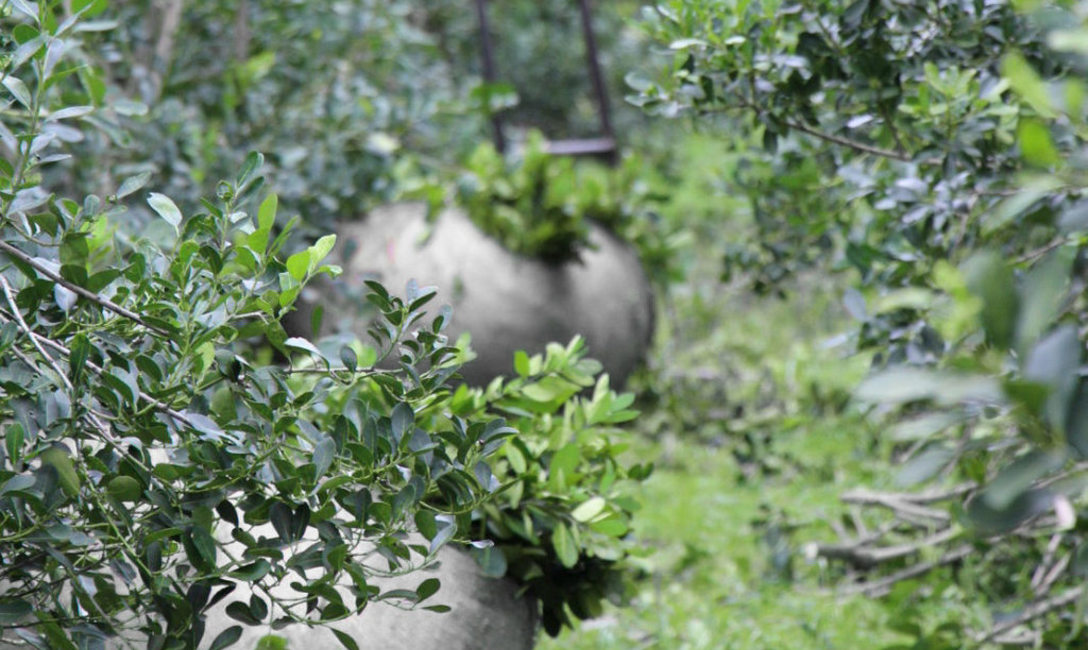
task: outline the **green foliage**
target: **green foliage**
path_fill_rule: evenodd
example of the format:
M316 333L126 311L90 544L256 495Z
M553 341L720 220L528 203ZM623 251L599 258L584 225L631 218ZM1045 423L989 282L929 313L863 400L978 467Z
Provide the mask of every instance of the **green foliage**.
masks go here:
M481 508L475 525L496 544L495 549L477 549L477 556L486 572L510 575L540 602L542 626L554 637L563 626L572 626L571 614L581 620L600 615L603 601L621 602L627 592L630 567L625 561L635 546L628 537L632 518L639 508L632 487L649 476L653 465L633 464L623 458L630 444L618 426L635 418L639 413L631 408L635 395L611 392L606 374L595 380L601 366L585 356L584 340L577 338L565 347L550 343L545 355L518 354L515 359L516 379L497 379L485 389L459 389L450 401L455 414L505 413L520 434L506 441L491 469L503 492L497 499ZM593 394L579 395L591 387Z
M859 349L872 351L877 373L860 385L858 398L898 407L875 412L901 420L886 432L902 465L897 479L901 486L957 481L940 492L950 511L920 527L893 504L891 517L851 526L844 538L863 539L871 530L890 527L871 542L856 542L863 549L913 548L910 567L956 562L968 566L956 586L984 601L993 620L903 625L921 647L960 647L968 635L982 643L1021 635L1035 641L1078 638L1080 625L1041 616L1076 600L1085 491L1080 462L1084 303L1083 164L1085 145L1085 32L1082 3L1030 3L1020 15L1008 3L939 2L922 5L873 1L772 3L673 1L646 10L644 27L670 51L657 78L630 77L635 102L656 115L696 115L701 124L751 133L734 139L740 160L723 185L748 197L753 224L749 237L726 253L725 277L753 278L756 290L782 293L785 278L810 266L851 271L859 281L842 302L860 324L852 338ZM878 575L894 582L898 565L873 567L851 555L856 566L874 572L871 593L883 593ZM940 592L935 576L902 587ZM1007 568L1009 559L1031 569L1026 576ZM998 615L1011 610L1017 625L1000 623ZM1035 598L1042 611L1025 608Z
M471 147L484 127L468 96L477 79L443 52L443 35L430 29L432 8L406 1L286 2L260 0L235 3L193 0L173 5L175 16L152 0L117 3L101 18L115 29L90 32L81 55L86 65L79 75L93 76L96 87L109 88L110 105L94 117L96 125L72 150L77 159L96 162L64 170L80 184L97 183L106 174L116 182L136 172L151 171L160 179L160 190L188 209L213 190L215 181L239 169L247 152L256 149L266 153L266 175L287 209L302 216L306 236L328 231L336 220L354 218L395 195L392 170L398 156L407 148L416 153L461 152ZM438 128L456 117L458 128Z
M490 133L485 118L490 109L520 105L509 122L534 125L560 137L585 133L596 112L586 100L588 81L582 55L567 44L581 42L580 23L566 0L509 2L489 12L504 83L491 87L481 81L478 28L474 11L458 0L319 0L312 2L185 0L164 11L157 0L115 2L108 13L96 16L80 55L86 66L77 73L94 89L94 104L105 108L72 150L77 159L96 162L62 169L76 184L99 183L108 175L114 185L136 172L151 171L160 179L160 190L188 210L213 191L215 181L236 171L249 150L266 153L266 176L289 212L301 214L303 234L315 237L338 221L362 217L368 208L390 201L399 191L398 163L406 156L418 157L429 171L460 160ZM621 9L609 2L595 11L599 39L616 56L635 57L633 33L619 28ZM534 17L531 32L521 21Z
M639 490L642 507L632 522L634 538L654 553L638 561L647 578L633 584L634 595L624 608L607 606L603 618L540 644L543 649L591 649L645 647L692 649L742 648L748 649L881 647L907 638L889 626L902 615L895 606L858 595L844 596L827 589L840 572L811 556L810 547L833 538L835 526L850 520L850 507L839 502L838 494L862 481L882 486L889 475L887 464L875 455L874 429L845 401L867 366L863 358L842 358L842 345L830 349L824 342L850 322L828 287L829 282L845 285L845 279L806 274L788 287L789 301L753 296L742 282L723 288L717 278L721 237L738 229L740 218L728 215L713 222L717 236L701 236L694 246L700 257L685 283L674 292L658 326L664 328L649 361L654 372L636 385L640 416L632 425L645 434L632 440L634 457L655 459L655 471ZM927 624L950 607L958 617L963 603L950 601L921 607ZM693 192L684 199L690 210L696 197L712 206L720 199L709 192ZM680 152L689 156L700 150L705 140L693 140Z
M671 47L669 75L657 81L635 76L629 80L639 93L630 99L656 115L698 115L702 121L748 133L767 153L747 155L729 182L729 189L748 197L755 222L755 234L728 250L726 273L755 268L755 289L771 292L782 277L831 258L878 284L900 286L918 283L923 272L915 260L955 256L975 245L985 218L999 203L1020 160L1015 146L1019 109L1009 102L1010 82L1001 78L1002 55L1020 50L1032 61L1040 61L1041 37L1037 25L1016 15L1005 3L991 3L976 11L972 4L951 0L926 8L861 0L852 3L818 2L788 3L780 7L745 3L661 2L643 24L655 38Z
M558 571L573 574L576 588L545 603L551 620L566 623L563 606L582 616L604 592L595 578L619 571L633 502L620 495L618 481L643 477L648 470L623 466L612 457L622 448L611 425L633 417L629 397L616 396L602 379L591 399L574 396L600 368L582 358L579 343L527 363L532 376L486 393L450 392L445 383L457 370L457 349L446 344L442 315L425 324L424 309L435 293L413 287L403 299L371 281L368 299L378 312L369 346L356 342L328 356L306 339L287 337L279 321L314 275L340 271L322 263L336 240L330 235L287 257L281 254L294 222L277 223L277 195L255 202L264 185L264 156L254 153L196 209L181 207L165 192L140 192L153 181L146 171L132 175L104 199L90 193L79 202L52 193L48 167L67 160L66 143L107 124L95 118L117 110L94 71L81 63L83 36L109 24L84 21L99 4L73 2L71 15L60 4L0 4L8 48L1 81L9 96L0 163L0 405L3 448L0 452L0 622L32 647L66 649L137 631L151 647L229 647L242 635L239 625L203 641L203 612L226 598L226 614L245 625L313 624L345 619L376 600L421 607L440 585L427 579L415 590L383 592L369 577L415 569L447 542L473 540L480 549L525 512L530 540L509 543L511 575L550 586ZM523 473L510 464L511 439L519 433L506 418L525 430ZM301 597L285 598L272 588L287 580ZM229 600L237 585L247 585L251 598ZM532 574L521 556L533 558L544 575ZM419 531L429 544L409 543L406 533ZM151 218L129 220L130 207Z
M489 143L480 144L466 162L465 169L456 181L456 202L465 207L470 217L482 231L498 240L507 249L526 256L559 262L577 259L581 251L593 245L589 239L591 223L597 223L636 247L650 275L660 281L682 277L675 254L683 242L676 229L665 226L656 210L667 197L645 181L647 167L638 157L628 157L616 170L597 164L549 154L542 134L533 131L515 162L506 161ZM440 183L433 181L412 189L413 195L430 195L440 206L445 194Z
M551 156L545 149L543 135L534 132L529 138L518 162L509 166L491 144L480 144L466 163L466 172L457 187L458 199L466 208L470 217L482 230L502 243L507 249L528 256L554 261L564 261L577 258L579 249L588 245L589 226L582 211L586 208L577 199L578 186L572 159Z

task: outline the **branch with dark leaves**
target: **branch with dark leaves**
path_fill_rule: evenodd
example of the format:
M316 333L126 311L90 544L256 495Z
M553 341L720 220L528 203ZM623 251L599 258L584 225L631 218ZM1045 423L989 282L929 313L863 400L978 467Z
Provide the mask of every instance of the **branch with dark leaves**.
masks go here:
M1019 614L994 625L990 630L976 635L975 640L980 644L990 642L1011 632L1017 627L1052 612L1072 604L1084 595L1086 587L1082 585L1065 591L1060 594L1035 602L1029 605Z
M859 594L873 597L886 595L895 584L923 575L936 568L962 560L974 551L973 547L967 543L945 553L935 560L923 562L909 566L899 571L878 580L867 581L847 586L842 592L849 595Z
M61 276L8 242L0 240L0 251L29 266L39 273L82 297L93 302L158 334L169 337L171 333L147 322L138 314L119 305L85 288L68 281Z
M882 157L902 162L910 162L913 158L904 152L887 149L835 134L825 132L795 120L776 118L785 127L796 130L821 140L834 144L852 149L859 152ZM737 109L754 111L758 114L767 113L762 107L747 101L741 101L735 106L707 107L700 107L697 112L704 114L718 113Z
M71 358L71 350L62 344L25 328L24 331L30 338L35 347L46 360L51 363L53 368L62 378L66 386L70 389L71 385L63 371L57 366L55 361L44 351L43 347L48 347L65 357ZM138 396L154 408L190 428L197 428L187 416L139 389ZM12 313L0 308L0 320L9 320L19 322L18 311ZM84 364L97 374L104 374L104 369L88 360ZM0 276L0 283L7 293L7 282Z

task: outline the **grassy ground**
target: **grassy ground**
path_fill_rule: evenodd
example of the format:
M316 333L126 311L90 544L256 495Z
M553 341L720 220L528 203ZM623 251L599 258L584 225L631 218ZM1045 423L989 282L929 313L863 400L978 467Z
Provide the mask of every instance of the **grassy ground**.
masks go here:
M656 373L660 396L644 415L639 455L658 459L659 469L645 485L637 534L653 552L645 561L647 575L633 604L540 645L544 648L875 648L902 640L888 629L888 609L876 600L837 597L828 583L830 568L805 559L805 544L832 536L829 522L845 514L838 495L850 487L875 484L881 454L862 416L843 404L849 387L864 370L864 359L843 359L842 350L820 345L842 323L835 287L803 285L786 301L748 298L740 288L724 289L708 297L695 290L680 298L658 348ZM835 404L818 405L821 397L805 393L821 382L842 388L842 395L822 396ZM698 313L719 314L713 327Z
M799 279L785 300L754 297L742 285L726 286L717 279L719 243L745 224L743 205L707 206L714 179L728 173L729 162L704 138L685 142L689 155L674 209L694 218L693 268L688 282L672 288L659 322L659 335L646 377L634 386L644 396L637 454L658 460L657 472L644 486L636 534L646 544L645 577L632 604L540 644L543 650L603 648L837 648L878 648L907 641L888 626L894 609L885 602L837 595L832 580L835 568L805 557L806 543L833 538L830 523L845 514L838 495L855 486L881 487L887 455L863 415L850 404L850 391L867 369L867 359L849 355L849 342L835 336L851 329L840 300L845 278L818 276Z

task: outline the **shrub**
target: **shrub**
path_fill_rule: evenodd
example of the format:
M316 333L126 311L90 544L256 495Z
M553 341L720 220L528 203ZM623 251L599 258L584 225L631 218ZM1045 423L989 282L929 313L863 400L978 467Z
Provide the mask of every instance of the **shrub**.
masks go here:
M1080 638L1080 621L1020 629L1080 598L1084 540L1077 514L1083 507L1083 277L1085 94L1084 3L1024 3L1024 14L1008 3L935 2L922 5L870 1L761 4L675 0L647 12L646 28L670 48L666 74L654 80L631 77L638 93L631 99L658 115L696 114L699 120L749 132L763 150L741 165L729 186L747 193L755 225L751 238L729 254L730 263L757 268L757 289L776 290L787 275L808 266L853 271L858 282L843 298L844 308L860 322L854 338L881 370L857 389L861 400L896 406L904 420L886 430L902 461L899 485L958 481L924 493L852 494L851 501L882 506L888 516L857 525L840 545L824 548L825 558L845 558L859 568L904 561L912 566L853 587L866 593L915 593L910 579L942 564L963 564L961 586L985 597L996 621L987 629L965 630L965 621L953 621L947 647L959 647L968 633L980 643L1009 639L1015 627L1036 644ZM926 644L924 626L911 622L902 628ZM1028 576L1005 561L1010 556L1033 567ZM918 510L917 505L942 503L951 506ZM860 542L872 530L888 531Z
M524 477L497 455L517 433L499 413L510 393L469 400L445 386L458 367L442 332L443 316L415 330L434 291L414 291L399 299L374 282L368 297L380 314L372 329L375 345L345 345L330 359L306 339L287 337L279 322L310 278L339 270L321 263L336 241L329 235L284 260L280 255L293 223L277 224L278 199L273 194L254 205L263 184L261 154L247 156L238 175L218 184L215 198L185 212L162 192L146 195L153 222L126 222L125 211L151 181L148 172L130 176L104 198L90 193L80 201L56 196L43 183L50 165L67 164L63 144L104 123L96 117L111 110L81 47L81 36L106 24L82 22L105 4L76 0L69 13L49 3L10 2L1 18L12 37L1 75L11 101L0 163L0 405L0 626L37 648L96 647L113 635L137 632L153 647L193 648L202 642L202 612L245 582L254 597L228 603L227 614L245 624L342 620L375 600L418 606L439 588L435 579L423 580L416 590L384 592L368 578L391 569L410 572L448 541L490 536L474 527L491 503L501 514L513 507L490 476L500 476L508 485L527 482L525 504L541 503L540 534L568 570L583 562L620 560L624 543L613 526L605 543L593 526L605 520L625 521L632 507L597 468L616 467L597 442L577 452L571 467L544 465L551 452L538 447ZM573 396L588 379L576 343L522 391L548 408L516 412L525 431L550 431L549 412L592 410L610 418L627 417L622 401L601 385L591 402ZM530 487L560 468L580 471L564 495L542 495ZM271 589L300 570L312 570L295 585L306 597L286 601ZM574 389L538 399L551 382L545 374L572 378ZM231 645L242 631L234 625L211 642L217 649ZM605 440L604 431L578 425L587 440ZM422 532L428 544L409 543L408 531ZM637 479L642 470L617 472Z

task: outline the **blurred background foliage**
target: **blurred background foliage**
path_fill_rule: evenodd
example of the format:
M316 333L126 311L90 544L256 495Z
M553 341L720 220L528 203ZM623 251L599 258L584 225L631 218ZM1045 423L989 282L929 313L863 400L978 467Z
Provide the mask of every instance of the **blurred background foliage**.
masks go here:
M466 157L489 132L484 109L496 102L513 102L513 93L522 98L508 120L514 129L539 128L553 138L587 135L596 124L578 17L566 0L504 3L488 12L501 81L493 87L481 81L478 26L473 4L446 0L417 2L356 0L211 2L202 0L136 0L111 3L110 19L118 28L102 31L96 48L86 53L98 101L114 108L100 123L101 130L83 142L82 155L93 158L108 138L123 147L108 164L82 165L75 161L66 169L82 187L109 187L112 179L147 170L165 183L170 195L191 202L240 165L246 150L264 151L270 181L286 208L301 214L305 226L326 230L335 220L357 218L371 206L396 198L407 169L445 169ZM619 96L622 63L636 61L636 31L623 22L623 3L598 9L594 19L615 95ZM635 110L620 111L620 125L642 119Z
M653 550L631 608L615 609L544 647L837 648L1083 647L1086 560L1083 519L1086 440L1084 261L1088 5L1077 1L669 0L595 3L595 20L623 147L641 157L640 182L660 200L653 219L690 246L669 249L672 284L660 295L658 340L637 388L645 415L634 426L644 434L632 454L661 463L642 491L646 507L631 521L637 538ZM110 4L119 29L100 34L79 74L94 103L107 107L77 145L78 157L50 172L81 188L111 188L133 173L148 171L176 198L192 201L250 148L266 151L272 185L310 233L460 172L460 164L490 133L485 111L516 103L505 116L515 135L536 127L549 137L593 135L595 122L574 2L494 1L490 15L503 86L482 86L473 6L453 0L217 3L200 0L145 0ZM105 153L105 141L125 147L121 154Z

